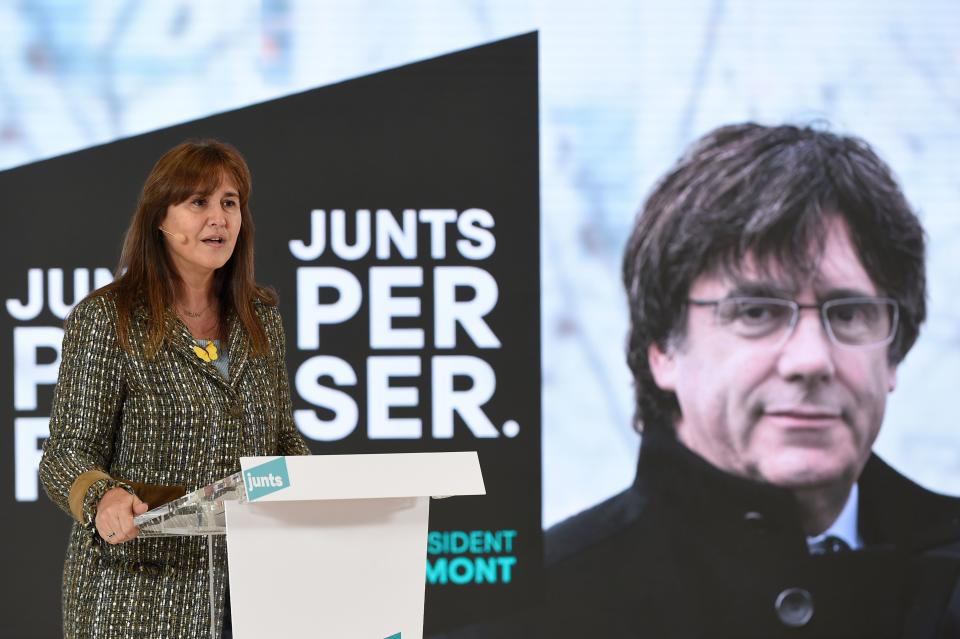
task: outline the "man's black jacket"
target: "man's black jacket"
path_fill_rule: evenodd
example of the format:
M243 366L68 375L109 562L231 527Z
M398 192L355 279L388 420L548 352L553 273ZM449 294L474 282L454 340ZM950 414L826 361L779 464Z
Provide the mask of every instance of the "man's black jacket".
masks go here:
M678 443L672 434L659 429L644 435L636 480L628 490L552 528L546 535L546 567L543 605L516 618L453 635L457 637L509 637L690 639L694 638L777 639L819 638L920 639L960 638L960 500L927 491L899 474L874 455L859 480L859 526L865 547L859 551L811 557L792 494L785 490L722 473Z

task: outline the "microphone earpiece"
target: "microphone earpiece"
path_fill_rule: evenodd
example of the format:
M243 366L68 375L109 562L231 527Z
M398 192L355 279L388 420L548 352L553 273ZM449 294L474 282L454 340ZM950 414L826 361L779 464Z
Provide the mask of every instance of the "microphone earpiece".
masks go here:
M162 227L158 227L160 231L164 233L182 243L185 244L189 241L185 234L177 233L171 233L169 232L161 226Z

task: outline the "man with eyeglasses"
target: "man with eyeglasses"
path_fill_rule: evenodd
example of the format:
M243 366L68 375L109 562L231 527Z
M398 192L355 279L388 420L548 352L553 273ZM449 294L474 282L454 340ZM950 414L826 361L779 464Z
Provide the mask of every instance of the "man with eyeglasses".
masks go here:
M545 601L526 634L552 637L889 638L960 637L960 500L931 493L897 473L870 451L882 424L887 394L895 388L897 367L913 345L925 316L924 234L889 169L864 141L809 128L747 124L719 128L694 143L649 195L628 242L622 267L631 316L627 352L635 383L636 427L643 434L636 481L628 490L548 531Z

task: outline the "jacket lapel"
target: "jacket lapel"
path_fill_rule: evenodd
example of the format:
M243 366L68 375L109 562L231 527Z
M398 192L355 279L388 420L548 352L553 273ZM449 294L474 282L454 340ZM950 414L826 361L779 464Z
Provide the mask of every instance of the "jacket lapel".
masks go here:
M875 455L871 455L859 481L862 490L859 507L860 530L865 542L870 545L890 544L919 551L953 545L960 551L960 500L928 491L900 474ZM898 504L898 508L891 508L890 504Z
M231 315L229 322L229 334L227 342L227 352L230 358L229 373L229 386L235 387L247 362L249 355L249 341L245 332L236 315Z
M223 377L212 363L201 360L196 354L193 349L196 343L185 324L168 308L165 314L166 322L166 333L171 349L179 353L188 361L206 375L212 378L221 385L227 385Z

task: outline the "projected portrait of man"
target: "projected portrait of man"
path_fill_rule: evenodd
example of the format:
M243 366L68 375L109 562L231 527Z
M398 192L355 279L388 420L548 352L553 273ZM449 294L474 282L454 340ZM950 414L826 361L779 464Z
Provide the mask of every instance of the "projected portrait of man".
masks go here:
M624 255L623 274L630 311L627 357L635 382L636 427L643 434L636 480L628 490L548 531L545 603L534 625L549 637L830 637L960 637L960 500L931 493L894 471L871 451L883 421L887 395L895 389L897 368L914 344L925 315L924 232L887 166L864 141L808 128L746 124L719 128L695 142L653 190L636 221Z

